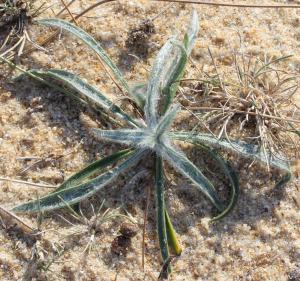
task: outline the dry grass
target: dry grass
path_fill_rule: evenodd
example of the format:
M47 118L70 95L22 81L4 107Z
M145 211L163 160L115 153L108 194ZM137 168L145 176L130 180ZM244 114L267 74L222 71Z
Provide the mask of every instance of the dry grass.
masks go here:
M265 152L270 151L274 154L283 158L287 156L289 160L293 161L299 158L299 153L300 143L296 133L300 123L299 117L300 113L299 108L295 102L295 94L298 93L298 77L296 73L292 73L280 68L280 61L289 60L290 56L275 58L265 56L260 58L249 55L235 53L232 57L226 58L233 62L228 71L235 74L229 78L218 69L216 60L209 49L215 74L200 73L201 79L186 79L182 82L189 83L182 95L182 103L202 122L201 126L212 132L220 138L224 137L228 138L233 135L237 138L243 139L259 145ZM194 96L193 100L184 97L186 96Z
M1 0L0 9L0 18L1 16L0 25L1 29L0 38L0 55L9 59L18 58L23 54L25 46L28 43L32 45L37 49L45 51L44 49L32 41L30 34L29 28L31 24L32 19L40 13L43 8L44 4L43 4L36 10L32 12L32 1L20 0L15 1L11 0Z

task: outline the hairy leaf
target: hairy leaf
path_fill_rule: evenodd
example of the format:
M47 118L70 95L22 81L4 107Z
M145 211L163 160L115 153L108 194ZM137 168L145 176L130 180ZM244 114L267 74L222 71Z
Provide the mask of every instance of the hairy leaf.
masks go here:
M147 84L148 83L138 83L131 87L131 91L132 95L134 95L136 103L142 111L144 109L146 100Z
M108 111L112 112L116 116L121 119L135 127L143 126L140 124L110 100L102 93L100 91L77 76L67 71L61 70L52 69L50 70L32 70L29 72L44 79L53 79L52 85L56 82L60 83L56 86L61 87L63 92L69 92L79 100L86 100L95 104ZM68 89L74 91L68 91Z
M169 258L169 253L167 235L166 227L165 212L164 189L163 163L162 159L160 156L156 156L155 159L155 173L156 207L156 211L157 229L160 247L162 257L164 262Z
M128 145L139 146L144 142L147 137L146 131L144 130L133 130L127 129L113 130L109 130L93 129L93 131L94 135L100 139L108 140L114 142Z
M126 170L138 162L144 154L143 149L138 151L132 151L130 157L119 165L107 172L98 176L95 178L85 183L75 186L70 187L50 194L43 197L38 200L31 201L27 203L18 206L12 209L13 212L20 213L32 213L42 211L49 211L65 207L67 203L68 205L72 205L90 197L110 183L119 175Z
M195 42L197 38L199 30L199 18L197 13L194 9L190 25L184 39L184 45L186 49L188 55L190 54L195 44Z
M196 134L192 134L188 132L178 132L172 133L169 136L175 140L188 141L192 141L201 143L206 145L210 145L216 148L221 148L247 158L251 158L257 160L266 164L268 163L272 166L279 169L290 173L290 170L288 162L283 160L276 157L270 153L268 158L266 158L265 154L260 150L258 146L249 144L245 142L232 140L228 141L227 139L217 139L211 135L202 133Z
M194 45L198 34L199 28L199 20L198 15L196 11L194 11L192 17L187 33L185 35L183 45L177 43L177 55L173 57L173 63L166 85L167 86L163 89L163 93L165 97L164 107L163 108L163 112L166 112L174 99L178 90L179 85L179 81L183 76L186 65L188 60L188 56L189 56Z
M212 184L209 181L193 163L181 152L177 151L170 145L166 146L165 144L161 144L161 152L163 156L171 165L188 179L192 181L195 185L212 203L219 211L223 211L223 207L221 202L219 199L216 191Z
M156 137L158 138L163 134L168 131L171 125L175 118L177 113L180 109L180 107L177 103L177 105L175 105L167 112L163 115L159 121L159 122L155 131Z
M116 65L114 64L100 44L91 36L82 29L80 27L76 26L69 22L59 19L43 19L36 21L40 24L59 28L63 30L67 31L71 33L90 47L101 59L106 66L108 66L114 75L114 76L121 84L128 93L130 93L129 87L125 79L120 71Z
M183 76L187 61L188 58L187 53L184 47L179 44L176 44L177 50L177 54L172 57L172 66L169 72L169 74L167 78L166 86L164 87L163 92L164 98L163 113L166 112L174 99L179 86L179 81L182 77Z
M224 210L210 221L216 221L221 219L230 213L233 209L236 204L238 199L239 189L239 180L237 175L234 170L231 166L229 162L224 159L215 151L204 145L198 143L191 140L187 140L187 142L193 143L194 145L198 146L207 152L217 163L217 164L221 169L229 180L230 182L230 195L229 202Z
M124 158L127 157L132 154L133 150L132 148L128 149L127 149L119 151L113 154L98 160L90 164L78 172L73 175L64 182L57 188L56 188L54 192L56 192L60 190L66 189L70 187L78 185L88 178L96 174L96 173L99 174L99 172L111 165Z
M150 128L157 126L158 110L158 102L160 98L160 93L166 83L166 77L168 74L169 69L168 65L170 64L170 57L173 47L172 42L172 38L165 43L165 44L160 50L155 60L151 73L147 89L146 97L145 110L144 108L147 123Z

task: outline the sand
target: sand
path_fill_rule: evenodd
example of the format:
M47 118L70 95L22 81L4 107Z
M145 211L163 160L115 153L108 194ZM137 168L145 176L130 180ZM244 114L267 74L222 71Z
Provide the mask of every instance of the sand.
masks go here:
M255 164L249 167L250 162L231 156L233 166L239 173L241 184L241 195L233 213L218 223L210 226L209 220L215 212L207 201L172 170L168 168L171 183L167 185L166 198L170 213L184 250L181 256L172 260L173 272L169 280L287 280L292 281L300 280L300 207L299 162L294 161L292 181L283 189L273 190L275 180L279 178L278 170L269 172L262 166ZM101 42L108 53L123 71L129 82L145 81L155 55L164 42L173 34L181 36L193 8L197 9L200 17L200 33L192 57L195 67L190 63L185 78L197 78L197 67L213 74L213 68L207 48L209 47L217 61L219 71L224 75L233 76L231 55L233 51L247 53L261 58L265 55L277 57L288 55L294 56L279 66L298 75L300 68L300 9L247 9L174 4L166 13L154 20L155 32L146 36L149 49L140 60L127 56L132 51L125 48L129 30L136 27L141 21L155 17L167 4L148 1L118 1L100 6L78 21L79 25ZM90 127L110 128L108 122L99 114L80 105L59 93L26 79L15 82L10 81L11 74L7 68L1 65L0 104L0 176L56 185L93 160L116 151L120 146L97 141L90 135ZM145 271L142 270L141 261L142 227L147 185L151 184L151 180L147 179L138 183L126 201L131 206L128 210L138 224L139 229L126 256L118 256L111 252L110 245L117 235L122 219L117 219L101 225L101 232L94 235L90 251L84 251L91 237L87 226L74 220L63 210L44 216L40 227L43 238L34 245L25 241L13 231L1 228L0 271L0 280L156 280L162 264L155 229L155 210L151 199L147 229ZM36 51L22 58L21 63L24 67L69 69L100 88L124 107L128 106L122 99L121 95L102 69L96 57L83 44L67 34L61 34L57 40L47 46L47 52ZM48 193L49 189L8 182L0 182L0 205L8 209L15 205ZM139 165L92 199L82 204L83 211L88 218L92 215L90 203L96 206L105 198L105 208L118 208L122 203L122 190L134 173L148 167ZM52 0L46 3L52 7L39 17L51 17L62 8L61 2ZM20 157L36 157L44 159L43 163L27 171L23 171L31 162L24 161ZM80 0L70 7L72 12L77 13L95 2L87 0ZM34 41L50 30L34 25L29 28ZM192 128L196 121L188 116L183 116L177 125L181 128ZM21 215L22 220L36 229L38 218L34 215ZM187 148L190 157L201 165L201 153ZM251 1L257 3L273 4L273 1ZM276 1L276 3L296 3L299 1ZM300 94L296 93L294 98L300 100ZM42 2L37 0L34 6L39 6ZM72 224L65 221L61 216L70 220Z

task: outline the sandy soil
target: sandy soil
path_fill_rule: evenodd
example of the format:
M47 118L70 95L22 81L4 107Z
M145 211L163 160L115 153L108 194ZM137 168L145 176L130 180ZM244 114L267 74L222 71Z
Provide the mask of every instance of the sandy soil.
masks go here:
M293 281L300 280L300 196L299 167L294 167L294 178L284 189L274 190L273 186L279 174L275 171L271 173L257 164L250 166L248 161L232 157L233 165L239 172L241 183L241 193L239 201L233 213L222 221L214 225L207 224L214 212L205 199L184 181L169 170L172 181L167 188L166 195L170 213L184 249L180 257L173 260L173 272L169 280L264 280ZM212 72L213 68L207 48L209 47L217 60L218 68L224 75L233 76L231 53L237 51L261 57L265 55L278 57L293 54L292 58L280 65L288 71L300 73L300 10L277 9L273 10L228 8L175 4L162 16L154 20L155 32L148 37L149 49L140 61L127 55L133 51L125 46L128 32L143 20L155 17L167 4L142 1L121 1L100 6L77 22L101 42L114 61L118 63L129 81L144 81L158 50L170 35L182 33L194 7L201 17L199 39L192 54L195 66L189 66L186 77L197 78L197 68ZM91 127L108 127L109 125L101 115L81 106L62 95L27 79L11 83L9 70L1 66L0 111L0 176L56 185L91 161L115 151L119 146L98 142L88 133ZM41 227L44 238L33 246L12 231L2 228L0 238L0 280L157 280L161 264L155 230L154 205L150 204L146 241L146 264L144 273L141 266L141 254L143 211L146 197L145 186L152 183L147 180L138 184L130 196L126 197L128 209L139 225L139 229L126 256L117 256L111 252L110 245L118 234L121 218L102 225L102 231L96 234L90 252L83 252L92 234L85 233L87 226L77 223L63 210L43 217ZM80 42L68 35L63 34L47 47L48 53L37 51L20 60L24 66L39 68L57 68L71 70L101 88L113 98L120 100L121 96L101 68L96 57ZM48 188L37 188L9 182L0 182L0 205L8 208L49 192ZM87 217L91 216L90 202L97 207L104 197L105 207L116 208L122 204L122 190L131 176L131 172L81 206ZM43 164L24 172L24 168L31 164L19 158L32 156L46 159ZM88 0L79 0L70 8L75 14L95 2ZM32 25L31 34L34 41L48 29ZM38 217L25 215L21 218L35 229ZM191 149L189 155L201 165L201 153ZM188 117L179 125L189 129L195 121ZM59 11L62 6L60 1L51 0L53 12ZM50 17L54 14L49 10L39 17ZM272 1L251 1L255 3L275 3ZM73 224L65 222L60 216L70 219ZM275 1L280 4L298 1ZM38 268L47 265L47 271ZM294 96L300 100L300 93ZM143 169L141 164L136 170ZM34 6L40 6L40 0Z

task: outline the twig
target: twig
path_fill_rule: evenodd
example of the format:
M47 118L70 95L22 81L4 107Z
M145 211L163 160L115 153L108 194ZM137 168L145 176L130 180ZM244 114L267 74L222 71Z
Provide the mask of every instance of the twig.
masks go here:
M68 6L64 1L65 0L61 0L62 3L65 8L68 12L72 19L73 22L74 20L74 23L78 26L79 26L76 20L70 10Z
M22 169L18 172L19 177L20 176L23 175L29 171L30 170L40 165L47 165L49 163L57 161L67 155L73 153L71 152L65 155L57 155L57 156L52 154L45 157L39 159L33 163Z
M69 6L73 4L76 0L73 0L71 1L67 4L66 5L62 10L55 15L57 17L59 17Z
M103 0L99 1L89 7L83 11L75 17L76 19L82 16L93 9L100 5L107 3L117 1L115 0Z
M7 178L3 177L0 177L0 181L5 181L10 182L23 184L32 186L48 188L56 188L57 186L45 184L32 183L32 182L25 181L14 179Z
M171 3L165 7L156 15L149 20L152 21L153 21L160 17L160 16L173 6L175 3Z
M24 221L16 216L16 215L0 206L0 216L1 220L5 227L8 227L9 225L13 225L17 224L24 233L27 233L32 234L34 231L34 229L28 225L24 223Z
M222 3L224 2L218 3L216 1L216 3L204 1L192 1L186 0L188 1L180 0L153 0L151 1L160 2L171 2L178 3L193 4L206 5L215 6L228 7L247 8L300 8L300 5L281 5L277 4L269 5L265 5L245 4L240 4Z

